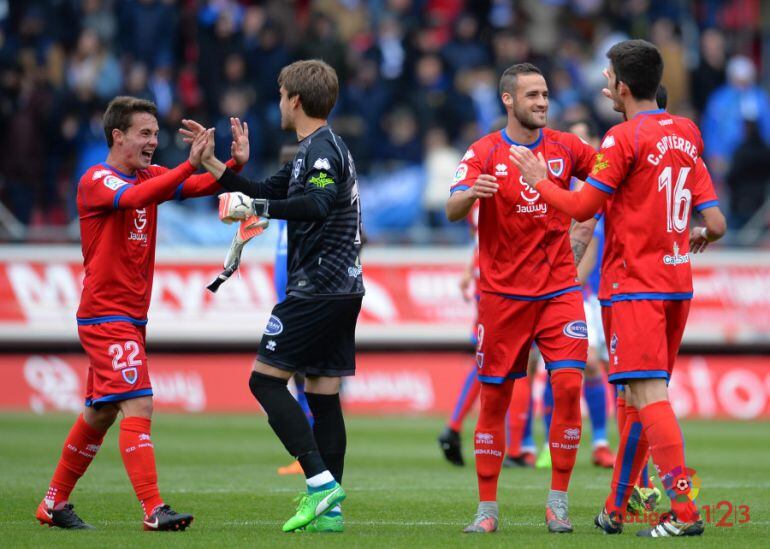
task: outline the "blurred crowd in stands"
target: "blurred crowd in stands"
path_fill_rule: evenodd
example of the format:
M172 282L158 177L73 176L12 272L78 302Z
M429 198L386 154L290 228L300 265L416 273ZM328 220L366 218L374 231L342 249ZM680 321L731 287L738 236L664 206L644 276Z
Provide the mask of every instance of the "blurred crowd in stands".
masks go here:
M734 229L746 223L766 200L770 175L770 102L768 95L770 36L762 34L761 0L267 0L0 0L0 233L8 212L25 227L68 225L76 218L75 191L77 180L89 165L105 160L107 152L101 124L102 109L114 95L128 94L154 100L159 107L161 132L155 162L171 166L185 160L188 149L175 132L184 116L217 128L217 154L225 159L229 150L228 116L238 116L249 123L252 155L246 174L257 178L275 169L278 149L293 137L280 130L276 77L283 66L299 58L323 58L337 70L341 83L340 97L331 124L350 146L360 172L365 225L372 241L448 242L465 235L444 223L443 208L456 164L469 144L495 126L504 114L497 92L498 75L511 64L530 60L545 72L551 93L550 126L561 128L576 120L590 120L600 133L619 120L601 94L607 47L627 37L647 38L661 47L671 112L695 118L703 131L706 157ZM200 199L175 208L181 226L174 237L199 242L211 241L214 199ZM190 231L180 228L199 215L207 219Z

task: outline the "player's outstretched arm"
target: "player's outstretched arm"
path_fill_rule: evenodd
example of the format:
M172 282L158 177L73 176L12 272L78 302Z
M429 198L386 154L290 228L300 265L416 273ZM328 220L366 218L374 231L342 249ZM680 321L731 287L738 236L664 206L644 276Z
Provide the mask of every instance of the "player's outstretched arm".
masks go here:
M144 181L140 185L124 186L121 193L115 197L115 207L122 209L132 209L141 208L161 202L174 192L179 185L199 168L202 151L208 146L209 141L213 141L213 131L207 131L198 135L193 142L188 160L173 169Z
M498 191L499 187L496 177L486 174L480 174L472 186L465 190L458 190L452 193L448 199L445 211L449 221L454 222L465 219L468 215L476 200L480 198L490 198Z
M727 228L726 221L724 216L719 208L717 206L702 209L700 213L703 218L705 226L697 226L692 229L690 235L690 251L696 254L704 251L710 242L714 242L720 239L725 235Z
M230 192L239 192L253 198L281 199L286 197L289 182L291 175L291 164L287 163L277 172L273 176L261 181L253 181L239 175L215 157L213 141L202 154L201 165L206 170L215 178L219 186Z
M565 213L577 221L582 222L589 220L597 213L610 195L589 184L585 184L577 191L569 191L562 188L548 179L545 160L540 152L537 157L528 148L520 146L511 146L509 159L521 172L524 182L540 193L543 200L557 209Z

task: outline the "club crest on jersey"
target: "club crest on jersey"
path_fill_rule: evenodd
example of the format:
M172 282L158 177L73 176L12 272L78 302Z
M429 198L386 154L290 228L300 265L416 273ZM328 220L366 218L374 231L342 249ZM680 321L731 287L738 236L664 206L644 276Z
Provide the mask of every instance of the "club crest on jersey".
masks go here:
M275 315L271 315L266 326L264 334L270 336L274 336L282 333L284 328L281 320Z
M587 339L587 325L585 321L573 321L566 324L563 330L563 332L566 336L577 339Z
M560 177L564 170L564 160L561 158L554 159L548 160L547 164L548 168L552 175L556 177Z
M138 373L136 367L132 367L121 370L122 378L129 384L133 384L137 381L138 377Z
M296 179L298 178L301 170L303 160L304 159L300 158L295 161L292 173L293 178Z

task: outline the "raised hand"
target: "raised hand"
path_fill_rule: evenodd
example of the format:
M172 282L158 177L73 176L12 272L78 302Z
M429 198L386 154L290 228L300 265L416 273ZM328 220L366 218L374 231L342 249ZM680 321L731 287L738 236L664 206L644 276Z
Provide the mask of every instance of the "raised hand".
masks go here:
M186 143L193 143L194 139L202 132L206 130L204 126L197 122L193 120L189 119L183 119L181 124L185 127L179 129L178 132L184 136L183 141Z
M488 174L480 174L470 189L471 196L474 198L490 198L498 191L499 187L496 177Z
M250 149L248 135L248 126L246 122L241 123L239 118L230 117L232 138L231 151L231 157L235 160L238 165L243 165L249 160Z
M518 168L521 173L523 181L534 190L536 182L547 178L547 172L545 160L541 152L536 157L532 151L526 147L522 146L511 146L509 158L514 165Z
M189 158L190 163L196 168L200 167L202 163L204 152L209 151L213 156L214 136L214 129L210 129L198 133L192 142Z

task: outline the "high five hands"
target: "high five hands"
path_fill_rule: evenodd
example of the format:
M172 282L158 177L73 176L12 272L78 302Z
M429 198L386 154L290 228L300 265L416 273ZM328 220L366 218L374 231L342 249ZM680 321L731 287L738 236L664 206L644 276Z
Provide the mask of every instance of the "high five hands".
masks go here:
M245 122L241 123L240 119L236 117L230 117L230 124L232 137L231 150L231 156L238 165L243 165L249 160L250 150L248 135L248 124ZM179 128L179 133L184 136L184 142L189 143L194 143L195 138L203 132L207 132L206 128L196 121L189 119L182 119L183 128ZM203 153L204 159L209 159L213 157L213 135L214 129L207 130L212 134L211 141L208 145Z

